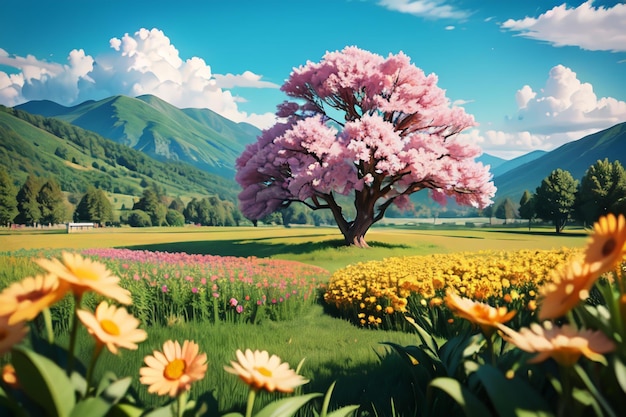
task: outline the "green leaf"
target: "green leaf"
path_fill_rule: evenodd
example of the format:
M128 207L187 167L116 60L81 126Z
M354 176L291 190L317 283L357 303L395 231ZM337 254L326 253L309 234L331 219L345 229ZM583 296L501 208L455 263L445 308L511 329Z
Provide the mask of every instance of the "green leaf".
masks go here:
M354 413L359 407L359 405L349 405L351 406L346 406L336 410L326 415L326 417L347 417L354 414Z
M287 398L272 402L260 411L255 417L285 417L292 416L309 401L314 398L322 396L322 394L316 393Z
M415 320L411 318L410 321L407 317L407 321L417 330L419 336L422 341L433 353L437 353L439 349L436 342L435 338L420 326L419 326Z
M221 417L243 417L245 416L241 413L233 412L226 414Z
M594 415L598 416L602 416L603 414L600 406L592 394L588 391L577 388L573 388L572 397L579 403L586 407L592 407L594 411Z
M85 416L94 417L103 417L107 415L113 405L104 399L100 397L90 397L81 401L73 408L71 412L70 417L81 417Z
M128 389L131 385L132 379L131 377L126 377L112 383L107 387L103 391L100 396L105 399L113 405L120 401L126 394Z
M498 415L507 416L514 416L529 415L544 416L549 416L553 415L549 406L538 392L532 389L530 385L517 377L510 379L505 378L499 370L489 365L483 364L476 372L477 377L479 378L486 390L496 410Z
M21 346L17 346L12 351L12 361L17 373L20 377L23 389L29 397L45 409L49 416L53 416L64 417L69 416L71 411L75 404L75 395L72 383L66 375L65 371L49 359Z
M335 386L336 382L337 381L334 381L329 388L326 393L323 400L320 417L327 417L327 412L329 405L331 396Z
M437 388L443 391L456 401L456 402L463 410L466 416L476 416L489 417L492 415L487 407L468 389L457 380L449 377L439 377L430 382L429 387Z
M615 356L613 360L613 367L616 379L622 391L626 392L626 366L618 356Z
M587 374L579 364L575 364L573 368L576 373L583 383L589 392L595 399L605 410L609 416L616 416L616 414L611 407L611 406L598 389L593 383Z
M152 410L144 415L144 417L172 417L172 404L171 402L166 405Z
M144 412L143 409L131 404L120 404L118 403L111 408L107 417L141 417Z

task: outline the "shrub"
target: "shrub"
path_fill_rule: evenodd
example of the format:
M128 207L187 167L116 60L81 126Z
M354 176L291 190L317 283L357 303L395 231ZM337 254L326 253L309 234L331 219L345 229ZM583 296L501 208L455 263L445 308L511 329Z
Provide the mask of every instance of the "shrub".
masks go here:
M127 223L132 227L148 227L153 226L149 215L141 210L133 210L128 216Z

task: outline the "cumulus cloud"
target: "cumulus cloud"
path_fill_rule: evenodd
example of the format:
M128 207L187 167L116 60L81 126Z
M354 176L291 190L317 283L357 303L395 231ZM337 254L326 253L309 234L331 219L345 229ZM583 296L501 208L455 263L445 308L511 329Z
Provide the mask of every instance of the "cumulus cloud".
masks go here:
M565 4L555 7L536 18L528 17L519 20L509 19L501 24L501 28L517 32L522 36L548 42L558 47L563 46L577 46L583 49L597 51L626 52L626 4L619 3L609 8L593 7L593 1L588 1L574 8L570 8Z
M17 69L18 73L10 74L0 71L0 102L8 106L13 106L30 100L49 99L64 105L73 105L89 99L99 99L118 94L133 96L152 94L180 108L208 108L236 122L247 122L262 128L270 126L275 120L273 113L260 114L249 114L240 110L236 103L246 101L234 96L229 89L237 87L278 89L278 85L262 80L261 76L247 70L241 75L229 74L225 75L213 74L210 66L203 59L196 57L183 60L178 51L163 32L157 29L141 29L132 35L126 34L121 38L113 38L109 41L110 51L93 58L80 49L71 51L65 64L51 63L31 56L23 57L13 56L0 48L0 64Z
M506 126L515 131L522 131L527 130L540 134L548 135L573 131L585 131L591 129L599 130L626 120L626 102L609 97L598 98L594 92L592 84L579 81L576 73L563 65L557 65L551 69L545 84L539 91L534 91L532 87L527 84L515 93L518 106L517 114L506 122Z
M516 113L506 119L500 130L489 130L482 132L478 128L463 134L463 140L471 140L481 146L485 152L497 155L510 154L512 148L518 149L515 156L537 149L549 151L566 143L626 121L626 102L610 97L597 97L590 83L581 82L574 71L562 65L557 65L551 69L544 86L536 91L529 85L525 85L514 94L518 108Z
M439 19L445 18L450 19L463 19L467 18L469 14L463 10L457 9L441 0L380 0L378 4L390 10L409 14L420 17Z

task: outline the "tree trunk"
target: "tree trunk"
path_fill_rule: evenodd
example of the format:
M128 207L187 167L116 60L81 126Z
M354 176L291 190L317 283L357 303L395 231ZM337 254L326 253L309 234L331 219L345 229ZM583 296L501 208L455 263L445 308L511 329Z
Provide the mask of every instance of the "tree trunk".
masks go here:
M357 247L364 248L368 248L369 246L365 239L365 235L373 223L373 221L367 221L367 219L363 219L359 220L358 217L350 226L348 230L344 234L343 232L345 242L347 246L353 245Z

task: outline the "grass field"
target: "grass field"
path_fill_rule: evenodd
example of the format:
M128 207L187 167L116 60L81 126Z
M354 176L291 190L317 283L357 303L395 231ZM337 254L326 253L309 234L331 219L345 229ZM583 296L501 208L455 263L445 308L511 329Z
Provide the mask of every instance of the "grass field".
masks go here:
M371 228L366 237L372 248L364 249L342 246L342 236L336 228L324 227L188 227L175 228L147 228L143 229L121 228L106 228L70 234L66 234L64 230L22 230L18 231L0 230L0 251L11 252L22 249L75 249L115 247L121 248L245 257L251 256L293 260L323 267L331 272L348 264L391 257L467 251L492 250L555 249L566 247L581 247L585 244L587 232L580 229L567 230L558 236L550 229L534 229L529 232L527 228L468 228L460 227L420 228L404 226Z
M258 325L173 322L170 326L154 326L149 329L149 340L141 344L138 350L125 352L121 356L103 355L96 377L105 369L112 370L119 375L136 375L144 356L160 346L166 339L197 341L209 357L209 369L204 380L194 387L193 394L209 404L211 414L242 409L246 394L237 378L224 372L223 366L234 360L234 350L248 348L266 350L279 356L294 366L306 357L303 374L312 381L305 388L305 392L324 392L333 381L337 381L332 406L360 403L366 408L374 405L376 410L361 415L398 417L402 414L394 412L389 399L394 399L394 409L412 410L414 399L406 369L382 342L393 342L404 346L418 343L416 336L408 333L359 328L348 322L328 316L320 305L315 305L302 316L282 322L264 321ZM66 235L64 230L0 230L0 256L18 253L22 250L30 251L57 249L121 248L228 256L269 258L293 260L325 268L330 272L361 261L378 260L390 257L487 250L553 249L585 246L587 233L582 230L570 230L558 236L551 229L499 228L385 226L372 228L366 237L372 248L364 249L342 246L342 235L335 228L313 227L233 227L227 228L211 227L157 228L136 229L126 228L106 228ZM153 405L163 400L149 395L136 379L132 384L140 400ZM83 330L79 335L79 353L81 357L89 357L93 343ZM259 398L266 402L276 397Z

